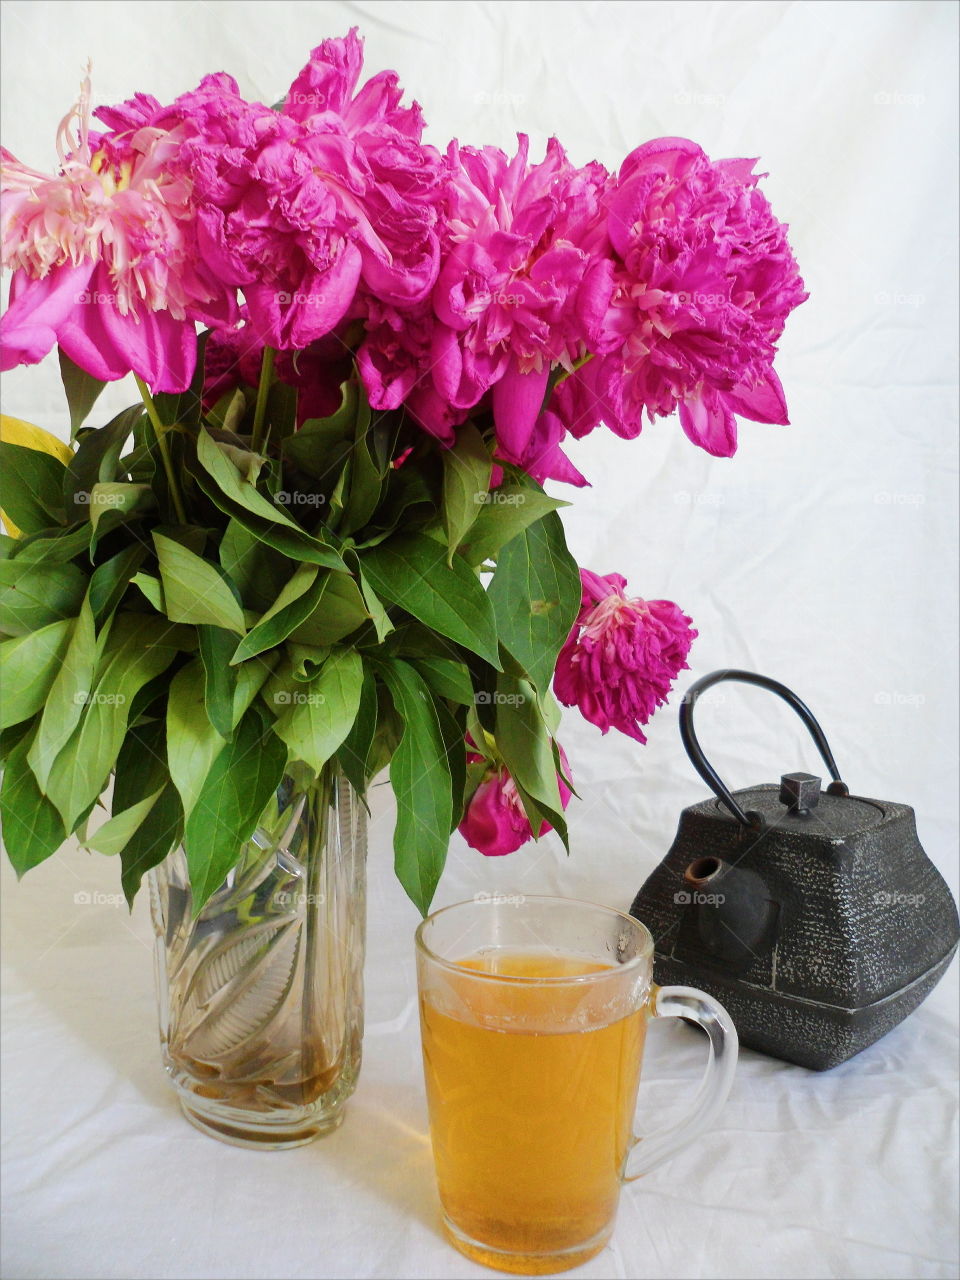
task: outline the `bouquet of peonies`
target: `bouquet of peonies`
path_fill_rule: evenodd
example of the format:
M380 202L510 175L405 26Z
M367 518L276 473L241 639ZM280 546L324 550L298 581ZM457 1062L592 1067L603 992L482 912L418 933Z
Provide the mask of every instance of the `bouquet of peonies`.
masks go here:
M57 345L75 443L69 446L14 418L2 421L0 501L8 528L0 568L5 773L0 798L7 851L20 874L52 854L69 835L121 858L123 888L131 901L144 873L182 842L199 908L229 872L282 779L341 769L360 794L387 764L397 799L396 871L410 897L427 910L455 827L483 854L505 854L553 827L566 840L564 813L574 782L557 734L560 702L643 743L643 725L665 700L696 633L675 603L631 597L624 577L577 568L546 481L587 484L563 448L602 425L626 439L675 409L688 439L717 457L734 454L737 416L771 424L788 421L773 356L788 313L806 297L783 225L774 217L749 160L711 161L694 142L670 137L640 145L613 174L596 162L577 168L555 139L535 163L521 134L515 156L452 142L444 154L424 142L420 106L405 106L394 72L361 81L362 43L354 31L321 44L276 108L245 100L231 76L215 73L167 106L146 93L91 113L89 80L58 131L58 172L41 174L3 151L2 263L14 272L2 329L2 368L39 362ZM84 426L104 383L134 373L142 400L99 429ZM90 835L86 825L112 776L112 817Z

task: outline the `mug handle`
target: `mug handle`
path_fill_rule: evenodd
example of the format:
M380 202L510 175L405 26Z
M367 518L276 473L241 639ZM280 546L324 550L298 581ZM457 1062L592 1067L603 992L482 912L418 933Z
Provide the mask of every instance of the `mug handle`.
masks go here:
M730 1092L738 1054L738 1034L730 1016L720 1003L702 991L686 986L654 986L648 999L648 1010L652 1017L680 1017L693 1021L705 1030L710 1042L710 1053L707 1068L689 1114L675 1125L646 1137L636 1136L626 1162L623 1181L630 1182L648 1173L696 1138L712 1124Z

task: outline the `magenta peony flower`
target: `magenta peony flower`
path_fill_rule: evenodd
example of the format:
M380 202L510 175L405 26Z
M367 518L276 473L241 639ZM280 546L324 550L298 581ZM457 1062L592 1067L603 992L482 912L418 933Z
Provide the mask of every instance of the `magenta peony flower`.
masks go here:
M235 302L203 264L194 235L191 184L177 162L177 142L167 131L140 127L114 138L90 133L90 78L83 81L79 100L57 131L61 171L53 177L28 169L5 150L2 154L2 263L14 271L9 307L0 323L3 369L39 361L58 343L76 363L103 382L120 378L133 370L157 391L180 391L189 385L195 363L196 344L194 319L228 324L235 316ZM72 120L77 119L76 137L71 134Z
M514 781L506 768L492 768L474 793L458 829L468 844L486 856L501 856L514 852L533 837L531 825L525 813ZM566 809L572 793L558 773L558 782L562 807ZM569 764L562 746L559 750L565 773L570 777ZM542 835L553 829L549 823L544 823L540 833ZM481 757L472 754L467 758L478 762Z
M627 158L607 197L607 226L615 257L613 303L605 319L605 347L618 334L616 348L578 369L558 398L557 413L577 435L587 423L582 408L591 404L616 433L631 438L640 432L644 409L650 421L679 409L682 428L692 441L716 456L731 456L736 450L736 415L767 423L787 423L786 403L772 361L788 314L807 297L783 225L776 220L748 160L710 161L698 145L684 139L664 138L642 145ZM576 425L565 417L575 397L579 409Z
M558 700L566 706L576 705L587 720L599 727L605 735L612 726L643 744L647 741L639 725L647 723L658 707L664 704L678 672L688 666L686 658L697 631L691 628L691 620L672 601L632 599L625 596L626 579L615 573L603 576L581 568L583 602L576 624L558 656L554 687Z
M550 139L543 162L528 163L528 139L520 134L517 155L511 159L493 146L478 150L452 143L447 154L449 174L447 221L441 266L432 301L439 324L434 331L431 352L433 382L442 400L459 409L472 409L491 387L500 457L523 466L529 461L532 440L553 363L571 366L590 340L600 342L613 288L611 264L594 251L604 240L601 196L608 176L599 163L575 169L556 140Z

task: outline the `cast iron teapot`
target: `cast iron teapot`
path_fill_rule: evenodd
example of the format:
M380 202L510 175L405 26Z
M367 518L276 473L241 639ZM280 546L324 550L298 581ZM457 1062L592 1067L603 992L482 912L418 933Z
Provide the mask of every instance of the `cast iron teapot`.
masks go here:
M960 925L950 890L919 844L913 810L907 805L849 795L823 732L807 706L783 684L748 671L723 669L693 683L680 707L680 734L692 764L717 797L684 809L673 846L637 895L630 912L648 926L655 939L655 979L660 984L696 985L717 997L731 1013L743 1045L820 1071L846 1061L888 1032L920 1004L945 971L957 947ZM832 780L823 791L820 778L804 773L785 773L779 782L731 793L704 757L693 727L693 709L701 693L724 680L755 684L780 696L800 715L815 742Z

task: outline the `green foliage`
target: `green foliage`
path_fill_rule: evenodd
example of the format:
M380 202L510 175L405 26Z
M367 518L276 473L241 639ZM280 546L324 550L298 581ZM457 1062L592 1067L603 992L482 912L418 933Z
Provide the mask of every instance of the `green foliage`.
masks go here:
M5 771L0 797L5 843L19 875L51 855L74 830L88 847L118 858L124 892L131 903L145 873L182 842L198 912L235 865L285 774L340 768L361 796L387 765L397 800L394 867L418 909L427 911L444 864L447 842L485 766L466 766L466 732L490 760L510 767L535 830L546 820L565 833L557 783L556 706L548 692L555 659L579 606L579 576L564 542L556 501L509 465L502 486L491 492L492 431L479 420L460 426L452 449L441 449L401 412L372 412L356 377L347 380L337 412L296 428L296 394L278 382L269 391L260 448L250 448L255 394L232 391L207 415L201 407L202 367L189 391L130 407L99 428L88 426L101 385L60 356L75 449L68 463L19 445L0 443L0 504L23 533L0 539L0 651L4 687L0 713ZM84 824L113 777L112 810L92 834ZM498 563L488 590L480 576Z

